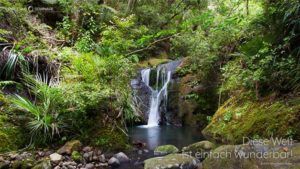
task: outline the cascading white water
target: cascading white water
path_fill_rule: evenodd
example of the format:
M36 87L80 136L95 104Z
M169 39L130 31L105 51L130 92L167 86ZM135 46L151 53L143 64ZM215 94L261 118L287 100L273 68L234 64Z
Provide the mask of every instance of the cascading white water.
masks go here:
M168 84L170 83L171 79L172 73L178 65L179 65L180 61L173 61L175 62L166 63L168 64L159 65L156 70L157 73L156 78L155 88L150 87L150 81L151 69L145 69L141 71L142 80L146 86L147 85L151 90L151 101L149 111L148 123L147 126L158 126L160 121L160 108L161 104L164 104L165 109L167 105L168 93Z
M141 71L142 79L143 82L148 86L149 86L150 80L150 75L151 69L149 68L150 69L145 69Z
M168 93L167 88L171 78L171 71L169 71L165 74L164 75L163 73L161 78L163 86L160 90L156 90L152 92L151 104L150 109L148 121L148 126L156 126L159 124L160 118L160 114L159 110L160 104L163 100L165 105L167 102L167 95ZM156 82L159 83L159 81Z

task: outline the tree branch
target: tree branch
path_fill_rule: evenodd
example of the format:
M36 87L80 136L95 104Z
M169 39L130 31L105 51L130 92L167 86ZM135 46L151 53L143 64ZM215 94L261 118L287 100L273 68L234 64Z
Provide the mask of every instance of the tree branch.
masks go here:
M169 39L179 34L179 33L166 37L162 38L154 41L145 47L131 52L127 54L126 55L126 56L141 52L147 50L148 50L154 45L159 42L161 42Z

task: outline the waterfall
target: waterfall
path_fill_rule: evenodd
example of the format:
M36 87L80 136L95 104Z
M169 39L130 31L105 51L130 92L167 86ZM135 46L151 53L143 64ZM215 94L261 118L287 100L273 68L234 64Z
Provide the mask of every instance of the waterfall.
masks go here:
M148 86L151 90L150 106L149 111L148 122L147 126L158 126L161 119L161 111L166 111L168 96L168 86L171 80L172 73L174 72L176 68L180 63L180 61L173 61L166 64L164 64L157 66L156 71L156 81L154 85L154 88L150 85L151 75L152 70L150 68L144 69L141 72L142 82L143 80L144 84Z

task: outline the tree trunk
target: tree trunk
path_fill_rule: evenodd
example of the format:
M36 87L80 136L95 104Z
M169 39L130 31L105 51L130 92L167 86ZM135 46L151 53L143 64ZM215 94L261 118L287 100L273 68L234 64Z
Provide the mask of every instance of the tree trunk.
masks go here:
M131 12L135 5L136 1L137 0L128 0L127 11L128 13Z
M249 9L249 0L246 0L246 12L247 16L250 14Z

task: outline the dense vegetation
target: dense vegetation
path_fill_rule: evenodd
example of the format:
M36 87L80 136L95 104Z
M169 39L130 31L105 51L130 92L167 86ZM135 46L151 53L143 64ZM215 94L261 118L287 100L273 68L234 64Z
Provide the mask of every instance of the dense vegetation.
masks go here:
M220 106L231 97L240 96L248 102L257 104L266 98L277 100L275 104L282 104L299 97L300 83L300 36L300 4L298 0L167 0L127 0L81 0L0 0L0 90L0 151L12 150L27 145L38 146L62 142L76 137L97 146L120 149L126 147L126 124L136 123L139 119L130 87L130 80L135 74L138 68L145 66L149 59L157 58L157 64L168 59L183 58L183 63L176 73L181 77L193 74L193 80L187 85L194 86L201 84L207 85L206 93L192 92L187 94L186 99L194 100L201 108L194 114L206 123L211 122L211 117ZM299 138L296 121L293 121L280 134ZM299 119L299 108L295 108L292 113L294 118ZM233 115L228 112L224 116L230 121ZM256 131L251 131L253 135L257 135ZM205 114L204 120L201 114Z

